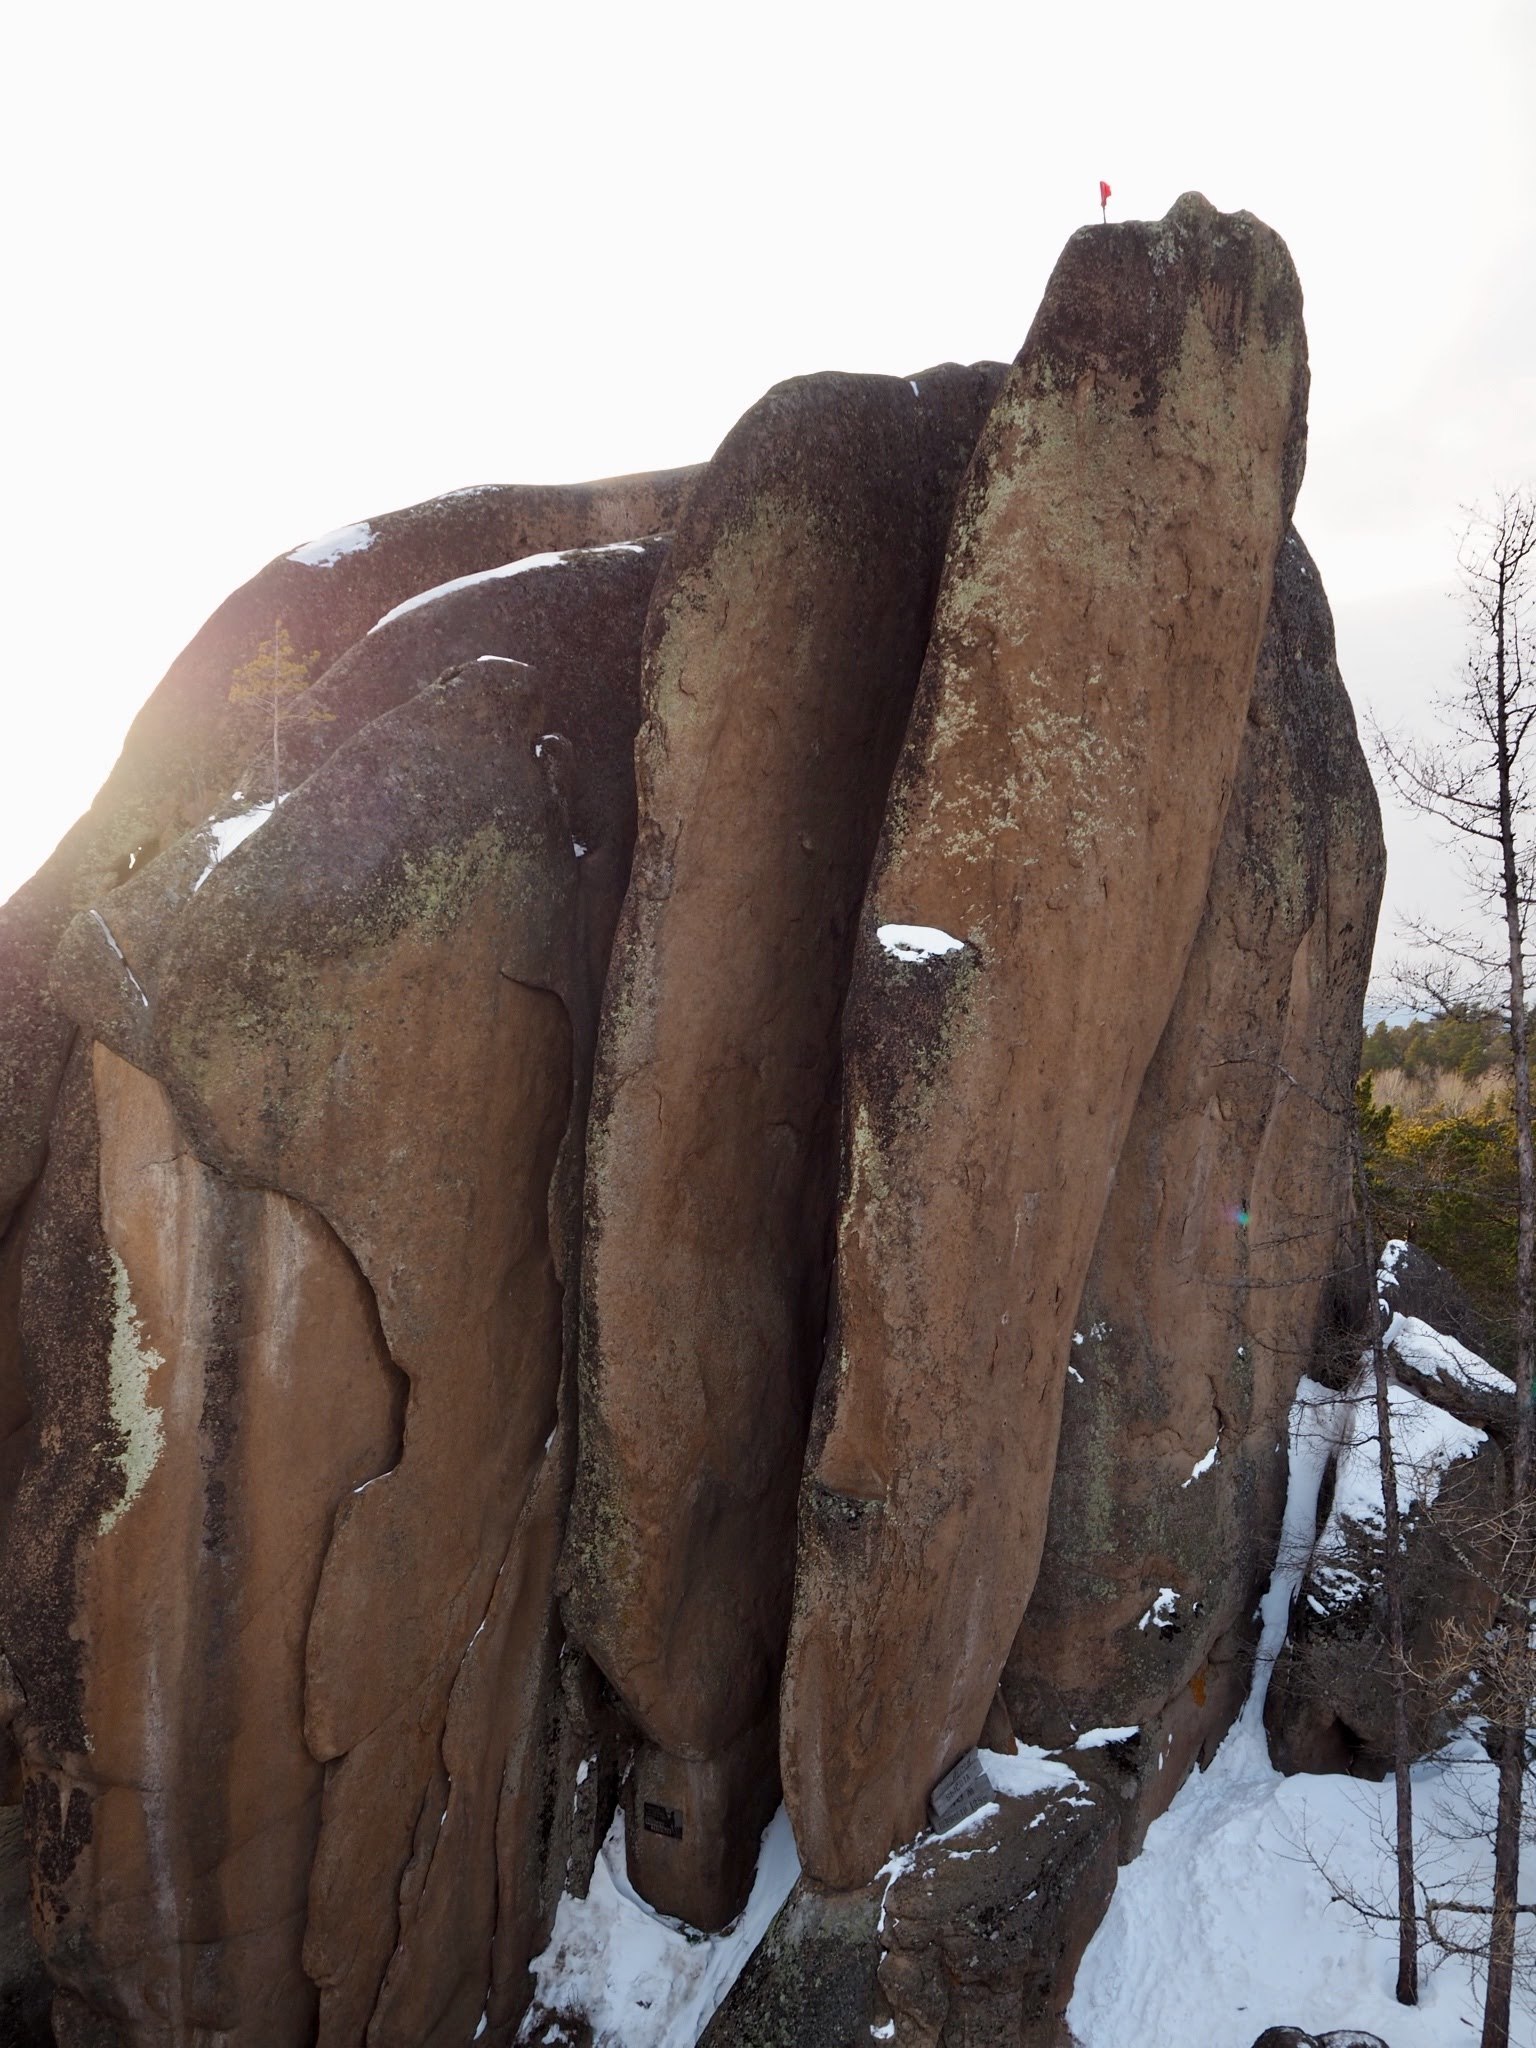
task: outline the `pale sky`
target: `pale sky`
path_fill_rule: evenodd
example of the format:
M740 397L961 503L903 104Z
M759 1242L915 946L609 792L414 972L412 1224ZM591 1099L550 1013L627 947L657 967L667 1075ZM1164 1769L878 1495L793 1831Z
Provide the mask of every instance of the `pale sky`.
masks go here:
M1456 679L1464 640L1451 588L1461 505L1536 476L1536 9L1525 0L1293 0L1293 4L903 5L529 5L514 1L88 3L15 12L5 38L0 133L4 202L7 677L0 742L0 898L36 867L109 770L132 714L205 615L270 557L336 525L471 482L570 480L701 460L771 382L821 368L892 372L1017 352L1056 254L1110 180L1112 217L1157 216L1187 187L1258 213L1288 239L1306 292L1313 375L1309 470L1297 517L1334 601L1346 682L1386 720L1423 720L1428 693ZM1453 908L1446 858L1391 818L1390 910Z

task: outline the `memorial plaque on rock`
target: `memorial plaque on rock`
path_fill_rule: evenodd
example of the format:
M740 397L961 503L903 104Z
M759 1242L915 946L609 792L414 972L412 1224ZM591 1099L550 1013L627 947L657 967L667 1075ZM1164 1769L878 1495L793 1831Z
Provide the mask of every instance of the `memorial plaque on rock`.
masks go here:
M996 1795L975 1748L964 1755L934 1787L929 1798L930 1825L935 1832L945 1832L993 1800Z
M683 1817L678 1810L652 1801L644 1801L642 1821L645 1831L676 1840L682 1840L684 1835Z

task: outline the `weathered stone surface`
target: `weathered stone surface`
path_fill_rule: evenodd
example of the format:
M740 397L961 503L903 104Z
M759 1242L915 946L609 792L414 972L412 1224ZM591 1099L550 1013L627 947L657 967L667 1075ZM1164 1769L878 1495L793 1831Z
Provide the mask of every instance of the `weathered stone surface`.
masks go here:
M304 1967L319 1986L321 2041L456 2042L490 2003L502 2027L526 1994L526 1960L546 1925L551 1697L558 1692L552 1585L574 1434L561 1414L561 1271L573 1252L560 1175L583 1025L588 1060L595 1000L583 958L582 863L540 742L564 707L535 693L515 666L476 663L373 723L340 750L167 921L165 899L178 859L121 892L113 919L147 1000L122 995L117 963L83 919L61 954L61 978L76 1008L164 1080L205 1159L308 1205L333 1225L374 1292L387 1353L411 1384L402 1451L394 1467L341 1507L308 1630L304 1709L309 1750L328 1766L304 1935ZM621 818L606 899L615 913L625 851Z
M1297 1592L1286 1642L1277 1660L1266 1699L1265 1720L1271 1755L1281 1771L1340 1772L1378 1779L1391 1771L1393 1752L1393 1663L1388 1647L1381 1529L1340 1513L1335 1499ZM1408 1737L1414 1756L1433 1752L1451 1731L1448 1697L1457 1686L1445 1631L1450 1624L1465 1632L1462 1642L1477 1640L1494 1615L1498 1520L1507 1494L1503 1457L1494 1441L1473 1439L1473 1455L1458 1458L1435 1476L1403 1518L1403 1599ZM1374 1413L1369 1404L1357 1425L1354 1457L1375 1460ZM1401 1492L1415 1487L1393 1417Z
M1212 1644L1206 1659L1187 1681L1121 1741L1096 1741L1085 1749L1065 1748L1059 1754L1076 1772L1104 1794L1118 1821L1120 1863L1139 1855L1150 1823L1167 1809L1192 1770L1207 1768L1246 1699L1252 1674L1256 1628L1240 1624Z
M1315 568L1294 531L1281 551L1234 789L1182 988L1144 1081L1108 1202L1075 1327L1042 1565L1002 1680L1012 1720L1024 1739L1056 1746L1091 1728L1148 1724L1184 1698L1218 1738L1244 1697L1246 1660L1212 1653L1243 1629L1277 1540L1285 1489L1284 1424L1295 1387L1319 1343L1336 1272L1353 1257L1349 1155L1354 1029L1369 972L1383 862L1378 808L1334 657L1331 617ZM1158 1744L1141 1745L1146 1788L1166 1801L1182 1780ZM1179 1748L1199 1751L1205 1738L1182 1726ZM1132 1850L1151 1815L1137 1807Z
M10 2048L54 2048L49 2019L51 1988L30 1931L28 1907L28 1862L20 1806L4 1804L0 1806L0 2039Z
M73 1546L79 1716L87 1753L57 1751L47 1740L48 1646L8 1626L6 1636L29 1700L21 1721L33 1783L89 1801L90 1844L53 1882L57 1909L44 1919L53 1973L132 2040L179 2040L202 2028L233 2044L303 2038L312 2027L316 1994L299 1967L308 1879L318 1829L322 1774L303 1738L303 1650L311 1607L337 1504L394 1459L399 1427L396 1378L379 1341L371 1298L346 1253L319 1219L281 1196L234 1185L191 1157L159 1085L98 1046L91 1063L91 1113L112 1320L108 1350L81 1349L80 1370L108 1390L109 1430L93 1444L69 1447L96 1468L105 1504ZM31 1288L26 1309L29 1355L78 1342L71 1305ZM26 1527L44 1521L58 1464L45 1453L33 1462L18 1515ZM18 1542L7 1563L18 1579L53 1561Z
M1483 1351L1485 1334L1467 1295L1454 1276L1417 1245L1397 1239L1383 1248L1377 1289L1387 1315L1394 1312L1421 1320L1475 1351Z
M844 1187L838 1220L838 1296L802 1498L795 1610L782 1713L785 1787L807 1871L826 1882L862 1882L920 1822L929 1787L979 1732L1030 1591L1043 1538L1071 1328L1114 1164L1194 940L1241 741L1275 559L1300 476L1306 372L1298 287L1283 245L1249 216L1222 216L1191 194L1161 224L1083 230L1067 245L1025 346L984 429L955 521L927 660L859 934L845 1027ZM934 927L958 943L914 962L880 944L883 924Z
M19 1209L9 1229L0 1235L0 1557L3 1552L11 1505L31 1440L29 1429L31 1405L22 1364L20 1325L20 1291L31 1205Z
M851 1892L824 1892L802 1881L797 1884L700 2039L700 2048L863 2048L869 2039L881 1946L879 1920L883 1883Z
M981 1817L961 1833L919 1842L910 1865L890 1883L883 1900L879 1984L895 2028L896 2048L1057 2048L1079 1961L1113 1894L1116 1878L1117 1821L1107 1805L1081 1788L1068 1797L1045 1793L999 1799L997 1813Z
M690 495L654 605L646 653L646 718L637 753L642 829L605 1004L587 1181L580 1473L563 1571L566 1618L620 1692L651 1746L639 1776L683 1816L678 1835L630 1831L631 1876L655 1905L712 1927L740 1910L751 1873L740 1846L755 1843L777 1803L775 1705L793 1579L795 1502L812 1386L823 1339L835 1170L838 1025L856 916L921 658L954 492L1001 368L938 368L915 380L823 375L778 386L733 431Z
M418 592L540 552L622 541L670 528L695 472L680 470L578 485L534 487L498 486L453 494L365 521L349 532L371 538L326 560L324 547L277 559L223 603L174 663L133 724L116 768L91 807L34 879L0 909L0 1233L17 1201L41 1172L46 1133L71 1036L69 1023L47 991L48 964L68 918L104 897L228 796L249 741L249 716L228 703L232 677L282 622L316 677L392 608ZM431 671L433 677L455 657L449 653Z
M330 539L355 540L364 528L372 538L325 559L328 550L313 543L273 561L220 605L168 671L130 729L119 774L135 768L147 782L159 784L172 764L189 765L189 751L209 717L229 720L227 695L232 674L271 636L279 618L300 657L315 656L312 672L317 678L391 610L416 594L538 554L619 542L671 530L696 470L682 469L573 485L541 486L494 485L456 492L360 522Z

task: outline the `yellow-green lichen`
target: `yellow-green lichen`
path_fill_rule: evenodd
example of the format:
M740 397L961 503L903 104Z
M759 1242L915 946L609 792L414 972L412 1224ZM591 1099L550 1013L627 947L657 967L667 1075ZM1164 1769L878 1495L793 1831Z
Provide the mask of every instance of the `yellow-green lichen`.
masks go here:
M122 1474L123 1492L120 1501L102 1513L97 1531L106 1536L142 1491L163 1454L165 1439L162 1415L149 1401L151 1375L165 1363L163 1357L149 1344L132 1297L128 1273L119 1255L109 1250L112 1277L113 1331L109 1359L109 1399L112 1418L124 1442L117 1459Z

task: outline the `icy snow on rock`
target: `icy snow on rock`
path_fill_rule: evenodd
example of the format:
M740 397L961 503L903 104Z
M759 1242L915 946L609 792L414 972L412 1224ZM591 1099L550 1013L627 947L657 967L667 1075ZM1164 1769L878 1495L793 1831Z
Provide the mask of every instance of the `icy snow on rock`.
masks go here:
M1159 1591L1151 1607L1142 1615L1137 1624L1138 1630L1143 1631L1152 1626L1161 1628L1173 1625L1177 1618L1179 1596L1175 1588L1163 1587Z
M1439 1378L1475 1390L1514 1394L1514 1381L1453 1338L1439 1332L1418 1318L1395 1314L1383 1337L1383 1344L1422 1376Z
M286 559L306 566L323 568L331 566L345 555L366 550L372 546L378 536L366 520L342 527L304 544L289 553Z
M488 582L506 579L543 568L568 566L591 556L623 552L644 554L644 546L638 542L620 542L584 549L537 553L500 566L452 579L407 598L384 615L368 630L371 635L392 622L451 593Z
M206 828L211 856L193 885L193 893L200 889L214 869L269 819L277 807L273 802L257 805L226 819L210 822Z
M138 999L145 1008L149 1008L148 996L134 973L105 919L98 910L92 908L90 915L105 936L108 946L121 965Z
M1042 1792L1064 1792L1081 1787L1082 1782L1070 1768L1042 1749L1021 1743L1013 1753L979 1750L978 1756L989 1781L998 1792L1013 1797L1023 1797Z
M1452 1463L1474 1455L1486 1440L1484 1433L1461 1422L1406 1388L1389 1382L1388 1397L1399 1511L1407 1515L1417 1503L1427 1507L1434 1504L1445 1472ZM1340 1405L1341 1427L1335 1466L1335 1489L1329 1521L1317 1548L1321 1551L1346 1547L1339 1524L1346 1519L1365 1529L1381 1533L1385 1525L1372 1367L1367 1359Z
M877 929L876 938L887 953L903 961L916 962L963 950L965 942L937 928L902 924L885 924Z
M1071 1750L1079 1751L1097 1748L1128 1741L1137 1737L1140 1732L1139 1724L1125 1727L1109 1727L1092 1729L1076 1737L1070 1746Z
M1287 2023L1317 2033L1354 2027L1377 2032L1397 2048L1437 2048L1478 2037L1479 1988L1465 1959L1450 1957L1428 1972L1417 2008L1395 2002L1396 1945L1390 1917L1371 1924L1339 1902L1335 1891L1350 1888L1390 1906L1396 1882L1391 1857L1393 1787L1340 1776L1280 1776L1269 1762L1263 1727L1264 1699L1315 1531L1320 1485L1340 1432L1341 1397L1304 1378L1291 1416L1289 1488L1276 1564L1261 1606L1262 1637L1249 1699L1208 1770L1194 1773L1148 1832L1142 1853L1121 1871L1111 1904L1082 1961L1067 2019L1080 2048L1247 2048L1266 2026ZM1488 1898L1492 1860L1484 1842L1452 1839L1468 1793L1491 1802L1495 1770L1477 1746L1465 1738L1415 1770L1414 1802L1422 1877L1443 1896ZM1532 2014L1516 2009L1513 2048L1536 2048ZM1327 1876L1306 1854L1307 1845L1327 1866Z
M753 1891L739 1920L719 1935L704 1937L655 1912L630 1887L626 1871L622 1810L616 1816L600 1852L587 1899L561 1897L549 1945L531 1965L537 1996L518 2038L529 2039L546 2015L568 2009L585 2015L592 2028L593 2048L692 2048L795 1883L800 1868L787 1813L782 1807L763 1834Z
M1314 1612L1322 1615L1352 1603L1364 1589L1355 1562L1359 1555L1356 1531L1380 1538L1385 1529L1372 1365L1368 1354L1346 1394L1335 1398L1334 1494L1327 1523L1319 1535L1311 1559L1312 1592L1307 1597ZM1486 1440L1483 1432L1467 1426L1405 1388L1389 1382L1388 1400L1399 1509L1406 1516L1417 1505L1432 1506L1445 1472L1452 1463L1474 1454Z
M1189 1477L1181 1483L1181 1490L1188 1487L1214 1467L1218 1459L1220 1435L1210 1449L1193 1467Z

